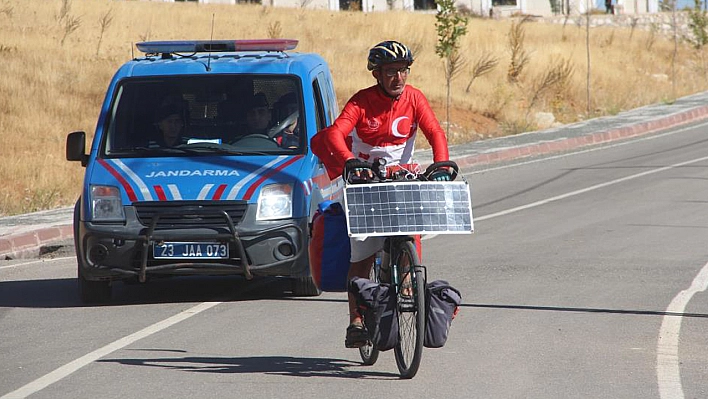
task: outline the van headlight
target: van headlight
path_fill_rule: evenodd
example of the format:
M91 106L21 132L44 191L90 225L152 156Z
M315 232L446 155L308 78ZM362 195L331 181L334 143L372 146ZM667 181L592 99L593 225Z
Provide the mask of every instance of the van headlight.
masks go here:
M101 186L95 185L90 187L90 208L92 216L92 220L97 222L116 221L125 221L125 216L120 195L120 191L117 187L111 186Z
M256 220L268 220L290 218L292 215L292 194L293 188L291 184L272 184L263 187L258 198Z

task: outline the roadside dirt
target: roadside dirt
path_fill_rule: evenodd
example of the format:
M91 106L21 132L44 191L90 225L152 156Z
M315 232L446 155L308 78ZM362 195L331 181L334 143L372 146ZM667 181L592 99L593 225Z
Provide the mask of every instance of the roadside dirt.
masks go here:
M497 121L472 110L452 107L449 116L451 123L448 135L448 144L457 144L497 137L504 135ZM446 125L447 115L446 110L443 104L433 102L431 105L443 128L447 131ZM417 148L428 148L429 146L422 134L416 144Z

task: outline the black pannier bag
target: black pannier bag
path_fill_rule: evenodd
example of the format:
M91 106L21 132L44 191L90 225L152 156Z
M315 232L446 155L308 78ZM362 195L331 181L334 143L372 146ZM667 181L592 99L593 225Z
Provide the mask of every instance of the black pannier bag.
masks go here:
M386 283L378 283L374 281L359 277L355 277L350 280L349 290L355 297L357 302L357 306L362 316L372 342L377 349L381 351L389 350L395 347L399 341L399 329L396 298L395 291L391 285Z
M443 280L436 280L427 284L425 292L426 308L426 316L424 346L430 348L438 348L443 347L447 340L451 323L458 311L461 300L461 295L458 290L450 286L448 282Z

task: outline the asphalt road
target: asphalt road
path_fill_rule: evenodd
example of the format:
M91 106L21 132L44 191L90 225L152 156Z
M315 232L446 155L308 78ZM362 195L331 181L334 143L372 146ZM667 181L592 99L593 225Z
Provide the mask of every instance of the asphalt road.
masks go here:
M699 124L583 151L466 171L472 186L476 233L471 236L438 236L425 239L423 261L429 268L429 279L446 279L462 291L464 304L444 349L425 349L422 366L414 380L399 380L392 352L383 353L376 366L361 366L357 350L344 349L343 341L347 318L344 293L328 293L316 298L293 298L283 294L283 284L272 280L186 278L157 281L147 285L117 285L111 306L82 306L76 297L75 262L69 255L40 260L18 260L0 263L0 397L65 398L362 398L708 398L708 351L704 332L708 324L708 211L708 124Z

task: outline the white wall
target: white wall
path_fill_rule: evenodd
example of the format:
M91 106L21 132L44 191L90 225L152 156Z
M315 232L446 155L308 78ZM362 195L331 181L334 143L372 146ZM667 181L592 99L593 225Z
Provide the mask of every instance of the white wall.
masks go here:
M552 16L552 11L549 0L517 0L517 6L510 6L492 7L492 0L458 0L457 5L463 5L473 12L486 17L493 7L496 17L506 17L518 12L529 15ZM264 5L279 7L299 8L303 7L317 9L339 10L339 0L261 0ZM658 12L658 0L613 0L620 5L617 10L622 14L642 14ZM363 12L388 11L389 6L386 0L360 0ZM595 7L594 0L569 0L570 14L583 14L589 4L590 8ZM414 10L414 0L391 0L391 9ZM236 0L197 0L201 3L220 4L236 4ZM176 0L149 0L154 1L173 2Z

